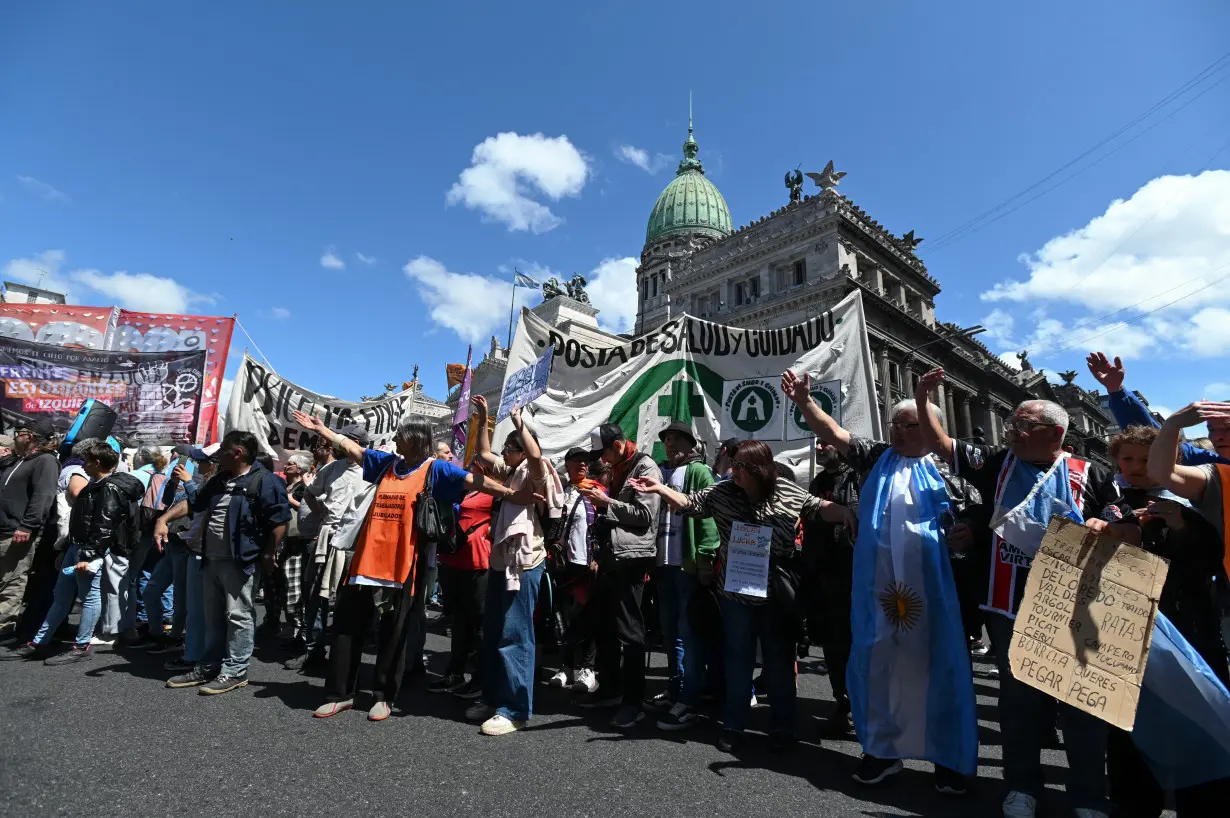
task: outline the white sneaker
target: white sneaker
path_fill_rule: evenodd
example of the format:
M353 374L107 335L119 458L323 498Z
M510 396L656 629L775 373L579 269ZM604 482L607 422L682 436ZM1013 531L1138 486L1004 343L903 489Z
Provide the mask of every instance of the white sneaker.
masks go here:
M1029 794L1018 791L1010 791L1004 801L1002 808L1004 818L1036 818L1037 799Z
M572 691L575 693L581 693L592 694L597 690L598 686L596 676L593 670L589 668L581 668L576 672L575 679L572 685Z
M568 686L569 672L569 668L563 668L557 672L547 680L546 685L549 687L564 688Z
M758 706L758 700L756 695L752 694L750 701L750 707L754 709Z
M508 719L505 716L497 714L489 718L481 725L480 730L484 735L493 736L500 736L515 732L524 727L525 722L515 722Z
M465 718L470 721L485 721L491 718L494 713L494 709L480 701L470 706L465 713Z
M1075 818L1108 818L1107 813L1097 810L1086 808L1079 808L1075 810Z

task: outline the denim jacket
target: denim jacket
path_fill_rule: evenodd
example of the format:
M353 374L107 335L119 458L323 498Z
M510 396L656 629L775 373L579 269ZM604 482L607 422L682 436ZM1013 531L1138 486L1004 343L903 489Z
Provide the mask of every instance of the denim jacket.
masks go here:
M249 471L237 480L230 502L227 518L227 534L234 560L249 574L253 573L260 558L263 547L273 530L289 521L291 514L284 481L278 475L270 473L258 463L253 463ZM204 514L208 520L213 508L223 495L228 481L234 479L230 475L219 473L210 478L190 502L193 514ZM253 498L249 498L249 485L259 479L259 489Z

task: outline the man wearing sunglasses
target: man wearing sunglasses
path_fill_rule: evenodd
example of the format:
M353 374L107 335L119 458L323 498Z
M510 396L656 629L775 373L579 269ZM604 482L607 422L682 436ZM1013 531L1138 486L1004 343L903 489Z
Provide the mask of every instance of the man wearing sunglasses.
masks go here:
M945 377L942 368L924 374L917 385L916 399L923 436L932 452L950 462L955 472L972 483L993 506L991 522L992 565L987 603L983 606L1000 673L1000 721L1003 734L1004 776L1009 791L1002 807L1005 818L1032 818L1043 786L1039 724L1054 701L1044 693L1015 680L1009 667L1008 653L1015 615L1022 601L1027 574L1051 518L1060 513L1098 532L1108 528L1125 540L1131 534L1108 521L1121 519L1120 496L1111 473L1101 466L1069 455L1062 449L1069 422L1067 411L1053 402L1037 400L1020 403L1011 416L1006 434L1007 448L956 441L949 437L927 400ZM1080 818L1104 818L1107 814L1105 765L1107 723L1062 703L1058 707L1069 767L1065 788Z

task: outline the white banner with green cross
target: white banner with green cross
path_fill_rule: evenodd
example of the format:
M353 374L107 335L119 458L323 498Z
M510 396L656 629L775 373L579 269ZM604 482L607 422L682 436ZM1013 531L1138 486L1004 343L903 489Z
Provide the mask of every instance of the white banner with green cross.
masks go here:
M811 435L798 411L780 391L780 375L786 368L809 375L813 397L846 428L857 435L880 437L880 420L876 405L871 361L860 294L855 291L828 310L800 324L776 329L744 329L683 315L620 345L600 346L556 328L524 309L511 348L507 374L537 362L550 346L555 352L546 392L527 409L546 456L558 460L571 447L588 448L590 430L606 422L620 425L628 438L661 459L660 431L673 421L688 422L705 445L710 463L718 442L731 438L762 440L772 448L778 460L792 465L800 476L807 470ZM494 432L498 442L512 429L506 420Z

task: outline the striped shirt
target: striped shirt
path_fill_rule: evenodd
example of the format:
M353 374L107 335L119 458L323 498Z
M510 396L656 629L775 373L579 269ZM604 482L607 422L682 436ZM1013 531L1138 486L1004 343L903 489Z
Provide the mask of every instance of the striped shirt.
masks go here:
M773 529L770 550L772 559L787 559L793 556L796 546L796 527L800 517L817 518L823 502L789 480L779 479L771 497L765 502L753 504L746 493L732 480L724 480L686 496L689 504L681 511L684 516L712 518L716 522L720 540L717 564L717 587L720 594L747 604L766 604L767 599L736 594L725 591L725 567L732 524L736 522L769 526Z

